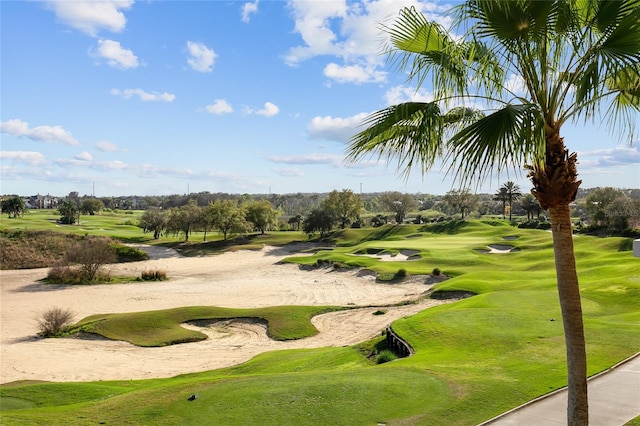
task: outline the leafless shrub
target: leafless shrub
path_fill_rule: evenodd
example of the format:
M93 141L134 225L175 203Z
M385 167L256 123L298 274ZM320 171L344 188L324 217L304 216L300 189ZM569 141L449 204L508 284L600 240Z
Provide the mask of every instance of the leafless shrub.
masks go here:
M44 312L39 318L36 318L38 324L39 332L38 334L43 337L50 337L58 335L66 329L73 321L74 317L74 313L68 309L58 307L54 307Z
M166 271L162 270L146 270L141 272L141 279L144 281L162 281L167 279L167 275Z
M106 239L88 239L80 242L66 252L66 259L69 264L74 265L81 272L84 279L91 282L97 278L101 270L106 264L113 263L117 261L116 251Z

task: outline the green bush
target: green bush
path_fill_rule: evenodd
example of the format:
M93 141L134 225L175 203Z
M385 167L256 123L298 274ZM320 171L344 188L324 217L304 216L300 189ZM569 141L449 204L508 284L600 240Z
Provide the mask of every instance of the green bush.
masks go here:
M378 355L376 359L376 363L379 364L385 363L393 360L397 359L397 355L390 350L382 350Z
M437 276L441 275L441 270L437 267L432 270L432 274L433 276Z
M406 269L402 268L401 267L394 275L394 279L402 279L406 277L407 275L407 273Z
M115 249L117 258L119 262L130 262L148 260L148 254L142 250L124 245L120 244L116 244L113 246Z

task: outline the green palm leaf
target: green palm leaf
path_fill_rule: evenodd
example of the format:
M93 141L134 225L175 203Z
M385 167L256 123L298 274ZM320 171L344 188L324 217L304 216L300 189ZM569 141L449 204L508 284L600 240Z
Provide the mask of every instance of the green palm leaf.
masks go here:
M536 104L509 105L468 125L452 137L449 144L449 157L451 166L456 168L455 177L464 185L475 179L482 181L484 177L514 166L520 167L527 163L539 163L544 161L544 129L542 113Z

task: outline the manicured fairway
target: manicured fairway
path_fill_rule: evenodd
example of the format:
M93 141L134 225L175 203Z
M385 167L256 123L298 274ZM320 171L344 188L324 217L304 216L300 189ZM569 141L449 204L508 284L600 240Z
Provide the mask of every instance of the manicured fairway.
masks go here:
M409 274L429 274L435 267L453 278L438 285L436 291L472 291L478 296L430 309L393 323L394 330L409 341L416 351L414 356L375 366L355 347L328 348L267 352L242 365L215 371L147 381L81 383L16 383L0 387L2 398L2 424L120 424L317 425L425 424L473 425L566 384L564 341L556 290L551 235L546 231L517 229L502 222L471 221L434 226L413 225L344 231L334 236L336 244L314 255L292 258L288 261L312 265L320 258L347 265L365 267L381 273L392 273L403 267ZM628 239L575 236L575 245L583 298L590 376L640 350L640 260L632 256ZM383 261L360 254L416 250L420 259L400 262ZM520 251L491 255L481 250L493 244L514 246ZM199 398L190 402L186 398L197 392Z

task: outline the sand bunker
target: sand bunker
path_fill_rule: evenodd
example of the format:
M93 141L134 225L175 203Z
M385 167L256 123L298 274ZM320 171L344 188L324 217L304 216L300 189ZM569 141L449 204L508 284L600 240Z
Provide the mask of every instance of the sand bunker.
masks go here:
M515 252L519 251L520 249L509 245L493 244L489 244L487 249L476 249L475 251L483 253L492 254L503 254Z
M375 258L379 259L381 261L408 261L420 259L419 250L402 250L395 255L387 251L383 251L379 253L371 254L352 254L355 256L363 256Z
M0 383L22 380L83 381L164 377L225 367L243 362L262 352L281 349L339 346L354 344L379 334L386 325L399 318L413 314L444 301L424 300L417 304L385 308L386 315L372 315L378 309L374 307L322 314L311 320L321 333L313 337L290 342L277 342L267 338L265 325L259 322L234 320L225 322L184 324L183 327L196 327L209 336L207 340L158 348L140 348L125 342L96 338L67 338L45 339L36 338L37 326L35 318L54 306L72 309L78 320L92 314L142 311L188 306L205 305L244 308L284 305L303 305L380 306L418 298L430 287L422 282L413 280L392 285L377 283L358 271L302 270L296 265L276 263L286 257L293 255L290 248L265 247L260 251L239 251L215 256L188 258L179 256L175 251L152 246L149 261L113 265L113 274L139 276L142 270L159 269L167 271L169 281L108 285L76 286L55 286L43 284L38 281L46 276L47 269L0 271Z

